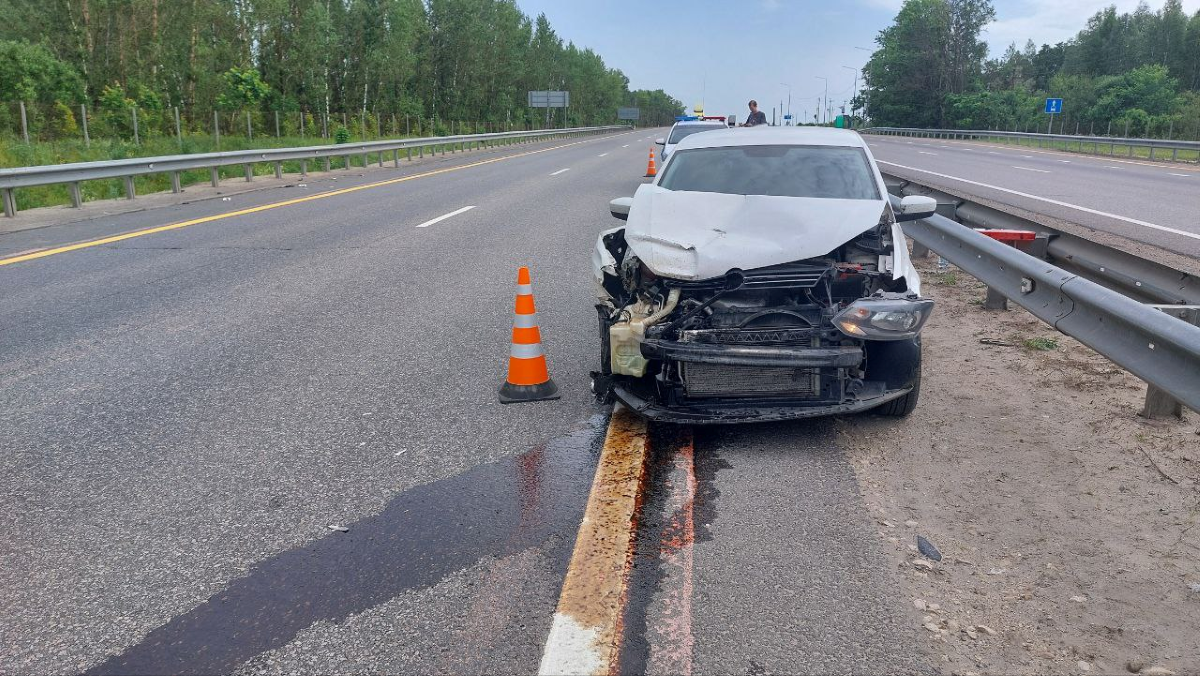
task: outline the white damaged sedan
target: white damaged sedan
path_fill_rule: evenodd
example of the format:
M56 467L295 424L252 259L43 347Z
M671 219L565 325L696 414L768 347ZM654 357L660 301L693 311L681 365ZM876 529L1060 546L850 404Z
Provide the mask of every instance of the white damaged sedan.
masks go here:
M919 397L921 356L920 331L934 304L920 295L920 279L909 259L904 234L898 222L928 216L937 205L930 197L910 196L895 213L889 204L884 182L864 141L853 131L796 127L709 131L685 138L654 182L640 186L634 197L612 200L610 212L627 225L601 233L593 253L594 275L599 287L600 370L593 374L593 390L605 401L614 397L648 418L681 423L730 423L809 417L875 409L887 415L907 415Z

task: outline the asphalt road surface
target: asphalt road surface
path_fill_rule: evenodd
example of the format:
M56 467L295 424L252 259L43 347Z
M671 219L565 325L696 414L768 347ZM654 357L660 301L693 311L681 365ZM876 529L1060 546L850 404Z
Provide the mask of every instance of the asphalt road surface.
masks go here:
M986 143L897 137L871 136L867 140L882 171L898 175L918 183L945 187L960 194L977 196L1118 235L1195 258L1200 257L1200 166L1153 162Z
M0 236L1 257L313 196L330 195L0 266L0 483L0 673L534 673L549 628L608 417L587 390L596 348L589 256L597 232L613 226L606 201L636 190L655 129L439 157L391 168L318 175L299 185ZM830 423L817 421L696 433L697 535L690 598L695 673L920 670L915 637L896 616L902 607ZM550 368L564 396L556 401L502 407L496 399L507 359L516 269L529 264ZM641 588L638 612L655 618L666 584ZM644 622L632 651L664 641Z

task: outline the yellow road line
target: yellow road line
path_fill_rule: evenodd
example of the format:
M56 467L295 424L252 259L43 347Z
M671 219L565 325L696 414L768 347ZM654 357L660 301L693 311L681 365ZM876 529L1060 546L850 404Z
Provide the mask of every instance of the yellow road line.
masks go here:
M637 518L644 482L649 445L647 421L618 403L614 408L590 494L540 665L539 674L546 676L566 674L618 674L618 662Z
M595 139L585 140L481 161L342 189L307 196L194 219L73 244L50 248L0 259L0 267L78 250L110 244L134 238L180 229L191 226L274 209L360 191L481 166L564 148L588 142Z

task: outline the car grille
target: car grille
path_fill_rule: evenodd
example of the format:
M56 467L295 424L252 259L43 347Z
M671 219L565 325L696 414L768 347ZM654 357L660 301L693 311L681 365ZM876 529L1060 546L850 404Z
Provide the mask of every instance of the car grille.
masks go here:
M680 362L680 373L688 397L734 397L789 396L801 398L816 398L820 392L819 368L765 367L736 366L693 362Z
M681 342L710 343L737 345L804 346L816 346L814 339L819 334L811 328L770 328L766 329L710 329L683 331L680 337Z

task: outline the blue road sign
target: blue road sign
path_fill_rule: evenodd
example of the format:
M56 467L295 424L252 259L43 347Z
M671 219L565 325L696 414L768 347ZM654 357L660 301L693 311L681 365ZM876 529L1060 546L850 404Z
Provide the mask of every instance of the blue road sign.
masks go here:
M1047 98L1046 101L1045 112L1049 114L1057 114L1062 113L1063 99L1059 98Z
M789 120L793 119L793 116L790 114L786 114L788 115L784 115L784 120Z

